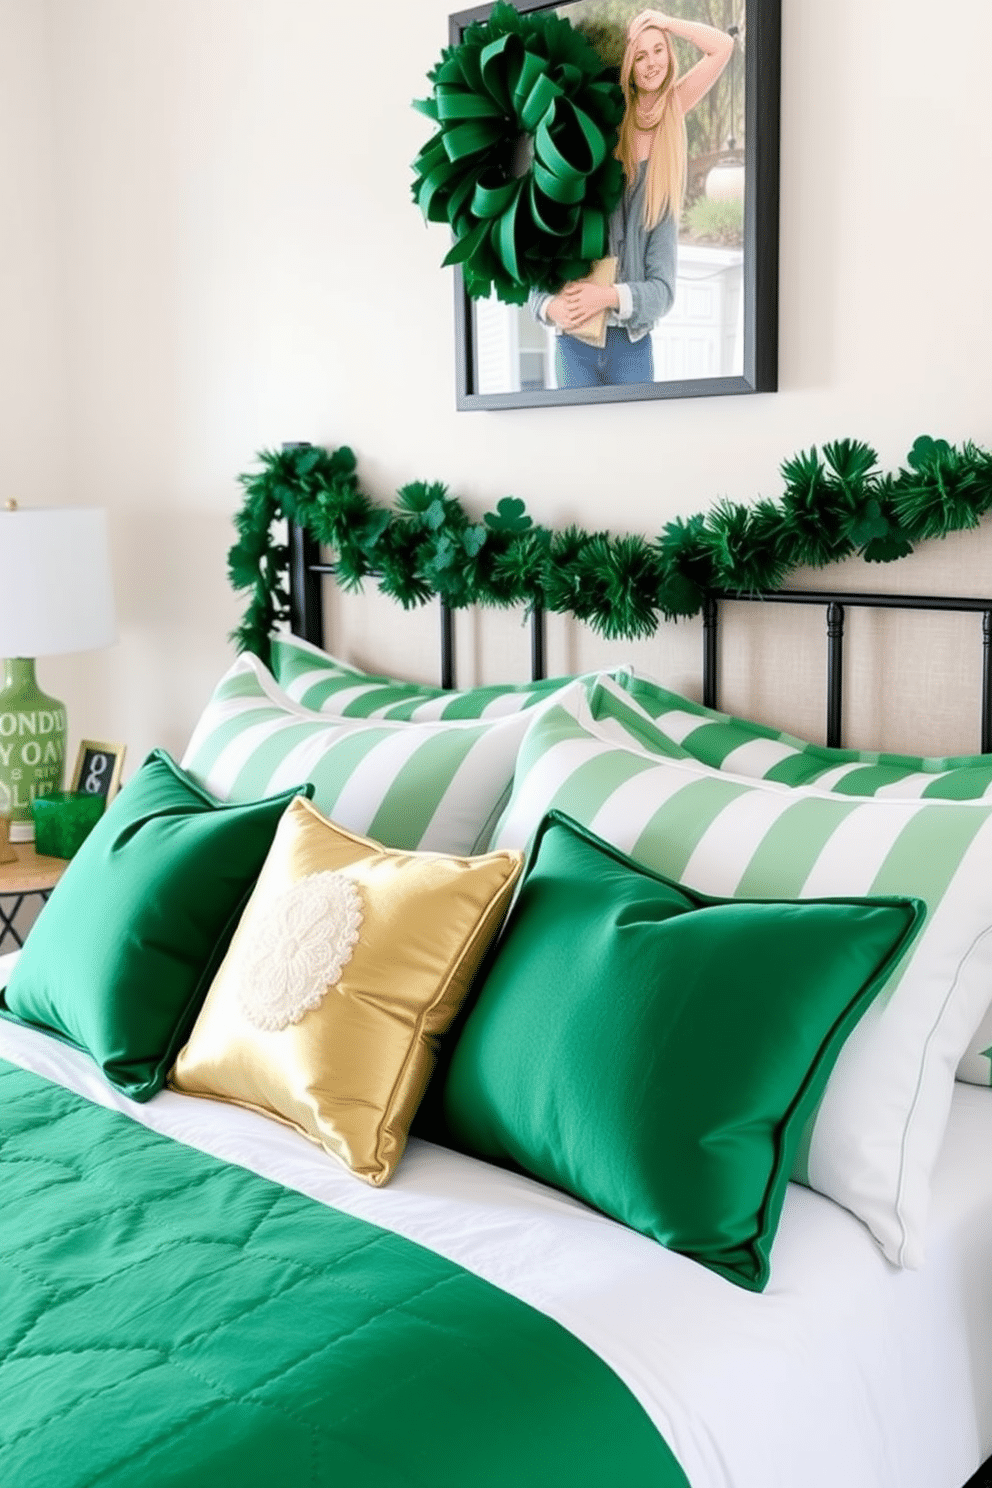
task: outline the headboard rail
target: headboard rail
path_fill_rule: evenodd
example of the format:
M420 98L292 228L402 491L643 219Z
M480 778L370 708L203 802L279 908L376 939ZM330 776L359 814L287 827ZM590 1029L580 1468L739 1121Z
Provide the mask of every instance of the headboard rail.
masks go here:
M827 658L826 703L826 744L840 748L843 737L843 673L846 611L850 608L976 613L982 615L981 671L980 752L992 753L992 598L894 594L817 590L776 590L772 591L714 591L706 595L703 606L703 700L707 707L718 708L719 646L723 606L729 603L789 604L821 607L825 611ZM335 573L333 565L321 561L319 546L310 533L291 523L289 529L290 622L295 633L315 644L323 645L321 577ZM440 686L449 689L455 687L455 613L443 603L440 609ZM546 625L544 609L537 605L531 613L531 678L536 680L546 676Z
M891 594L814 590L779 590L756 592L721 591L706 596L703 612L704 642L703 677L703 700L707 706L717 708L718 674L718 641L721 602L815 605L825 609L827 651L826 742L829 747L840 747L843 736L843 670L846 610L850 608L978 613L982 614L980 753L992 753L992 598Z

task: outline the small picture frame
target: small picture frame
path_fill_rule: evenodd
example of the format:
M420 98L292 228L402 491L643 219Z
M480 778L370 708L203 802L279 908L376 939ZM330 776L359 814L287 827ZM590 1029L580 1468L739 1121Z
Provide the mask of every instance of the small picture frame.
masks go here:
M115 794L119 786L125 752L125 744L86 740L81 740L69 788L73 792L104 796L108 801Z

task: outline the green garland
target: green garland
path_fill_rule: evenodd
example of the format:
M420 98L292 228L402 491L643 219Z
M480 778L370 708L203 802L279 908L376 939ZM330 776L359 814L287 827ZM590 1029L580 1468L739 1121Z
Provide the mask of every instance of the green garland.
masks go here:
M414 162L413 196L427 221L449 223L456 241L442 264L462 264L467 293L476 299L494 293L506 303L525 303L530 287L556 291L563 281L579 277L606 251L608 217L623 192L623 172L613 153L623 108L622 94L590 42L552 11L520 15L510 4L495 4L488 21L469 24L459 45L447 48L427 79L433 84L432 96L413 105L440 126Z
M918 542L976 526L992 505L992 454L968 442L961 449L923 435L914 444L903 469L881 473L872 447L845 439L795 456L781 466L785 488L778 500L762 499L749 506L722 499L708 512L674 520L655 538L568 529L555 531L534 523L521 500L506 496L477 521L441 485L415 482L398 491L395 511L377 504L360 489L353 451L301 445L259 454L260 471L239 477L246 496L235 521L239 539L229 552L229 576L234 589L252 592L247 612L231 639L267 662L271 630L288 619L287 548L272 537L278 519L295 520L331 551L337 581L350 590L369 578L407 609L439 596L449 607L535 605L582 620L611 640L651 636L662 620L695 615L709 590L757 591L777 588L796 567L821 567L855 553L870 562L888 562L908 554Z

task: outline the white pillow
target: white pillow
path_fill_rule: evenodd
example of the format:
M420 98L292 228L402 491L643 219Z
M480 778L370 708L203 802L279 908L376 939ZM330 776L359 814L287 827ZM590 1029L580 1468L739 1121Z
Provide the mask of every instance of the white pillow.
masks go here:
M642 709L608 679L568 689L534 719L520 750L513 795L492 841L497 848L524 847L548 808L564 811L635 858L701 892L739 898L887 895L916 895L928 904L928 916L919 937L844 1047L811 1125L796 1177L861 1217L890 1260L905 1267L921 1264L931 1176L950 1108L956 1066L988 1006L992 977L992 803L840 797L808 787L785 787L728 774L691 761L663 758L639 745ZM720 1072L706 1069L699 1079L718 1080Z
M965 1082L985 1086L992 1086L992 1005L987 1010L975 1034L972 1038L958 1066L957 1078Z

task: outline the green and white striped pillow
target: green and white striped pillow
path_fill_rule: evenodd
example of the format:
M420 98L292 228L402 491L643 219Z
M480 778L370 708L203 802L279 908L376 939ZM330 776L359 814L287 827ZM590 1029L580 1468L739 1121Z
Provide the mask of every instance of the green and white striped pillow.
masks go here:
M924 757L839 750L807 744L796 738L729 715L719 714L664 689L650 679L627 672L616 679L639 707L628 711L624 725L641 746L657 754L698 760L714 767L792 787L805 783L838 795L909 799L992 800L992 756ZM992 1007L957 1065L957 1079L987 1087L992 1084Z
M395 849L430 850L463 855L486 850L493 825L508 798L517 751L532 714L518 714L491 721L410 724L337 718L307 710L289 699L257 657L245 653L224 675L200 718L183 757L182 766L201 785L221 800L250 801L308 781L314 783L314 803L326 817Z
M949 1114L955 1068L988 1007L992 985L992 803L841 797L806 787L790 789L646 751L631 723L641 711L617 684L604 679L567 690L535 717L521 747L512 797L493 839L496 848L523 847L553 806L638 860L704 894L747 898L906 895L922 898L930 911L920 937L844 1047L809 1131L798 1178L860 1216L892 1262L911 1267L921 1263L931 1174ZM720 1079L719 1070L700 1070L700 1080Z
M271 636L271 667L276 680L290 698L306 708L345 717L377 718L401 721L466 720L491 719L528 710L575 681L574 677L554 678L518 684L497 684L456 691L368 674L291 635L279 634ZM630 669L621 667L609 673L616 676Z
M992 799L992 756L983 754L952 757L929 757L830 748L809 743L792 735L727 714L717 712L665 689L648 677L629 672L617 678L672 742L691 756L712 767L789 786L816 785L819 789L846 795L934 799Z

